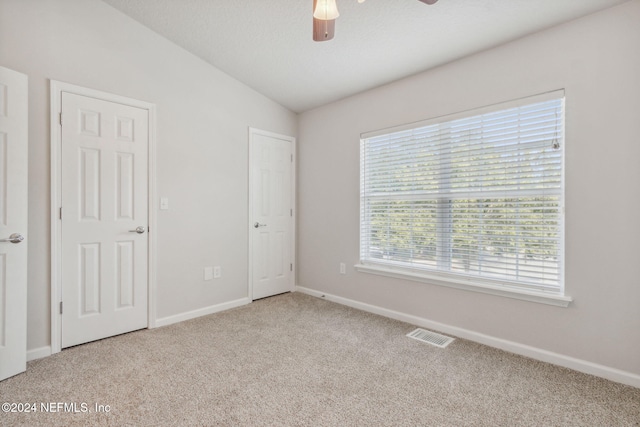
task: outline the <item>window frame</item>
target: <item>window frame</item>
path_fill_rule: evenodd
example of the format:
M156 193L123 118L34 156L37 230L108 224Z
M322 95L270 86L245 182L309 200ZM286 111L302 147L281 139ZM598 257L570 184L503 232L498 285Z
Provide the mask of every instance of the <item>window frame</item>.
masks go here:
M360 199L360 262L354 266L357 271L367 273L415 281L524 300L553 305L567 307L572 299L564 294L564 266L565 262L564 239L564 209L565 191L564 170L565 147L562 146L561 181L559 193L559 212L560 228L558 232L561 260L559 267L559 288L551 291L541 286L539 290L533 285L522 286L516 281L504 280L441 270L425 270L403 266L401 262L375 260L370 257L363 256L363 223L365 204L363 196L364 189L362 179L364 165L363 161L364 151L360 155L361 166ZM563 89L550 92L434 118L426 120L361 134L360 142L362 150L367 139L453 121L552 100L562 100L564 108L565 96ZM563 113L562 140L566 145L564 136L566 119ZM437 246L438 250L442 250L442 241Z

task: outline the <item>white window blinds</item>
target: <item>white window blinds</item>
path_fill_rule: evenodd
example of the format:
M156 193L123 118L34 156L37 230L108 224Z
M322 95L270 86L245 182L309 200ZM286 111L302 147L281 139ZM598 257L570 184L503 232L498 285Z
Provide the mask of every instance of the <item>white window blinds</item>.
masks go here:
M557 92L554 98L508 108L495 107L489 112L469 113L431 123L366 137L361 140L361 223L360 238L361 264L377 264L393 268L435 272L460 279L559 294L563 292L562 279L564 100Z

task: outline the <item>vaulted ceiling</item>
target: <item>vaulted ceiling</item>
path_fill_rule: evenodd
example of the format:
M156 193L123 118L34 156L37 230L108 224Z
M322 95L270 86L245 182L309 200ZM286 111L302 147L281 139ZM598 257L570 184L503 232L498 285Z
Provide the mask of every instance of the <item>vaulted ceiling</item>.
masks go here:
M336 0L341 15L336 21L336 34L333 40L318 43L312 40L312 0L102 0L168 39L263 94L295 112L302 112L324 104L443 64L605 8L622 3L628 0L442 0L430 6L416 0L370 0L360 3L356 0Z

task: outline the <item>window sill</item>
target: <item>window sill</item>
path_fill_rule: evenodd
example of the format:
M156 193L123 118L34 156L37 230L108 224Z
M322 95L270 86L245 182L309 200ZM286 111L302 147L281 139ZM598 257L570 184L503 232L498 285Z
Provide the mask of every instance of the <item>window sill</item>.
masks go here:
M562 307L568 307L572 301L571 297L527 290L513 289L506 289L498 286L494 286L487 284L460 280L433 274L412 272L395 269L379 266L360 264L353 266L360 272L401 279L416 281L435 285L488 294L545 304Z

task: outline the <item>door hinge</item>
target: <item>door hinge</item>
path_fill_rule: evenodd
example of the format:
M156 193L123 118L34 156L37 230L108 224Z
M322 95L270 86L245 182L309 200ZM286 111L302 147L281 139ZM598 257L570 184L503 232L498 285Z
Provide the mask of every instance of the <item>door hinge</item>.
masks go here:
M62 220L62 207L60 207L59 210L59 219Z
M61 301L59 306L59 310L60 314L63 314L63 302Z
M62 125L62 114L60 111L59 116L59 124Z
M290 267L290 271L293 271L293 265L291 262Z
M293 214L293 209L290 209L290 215L292 218Z

